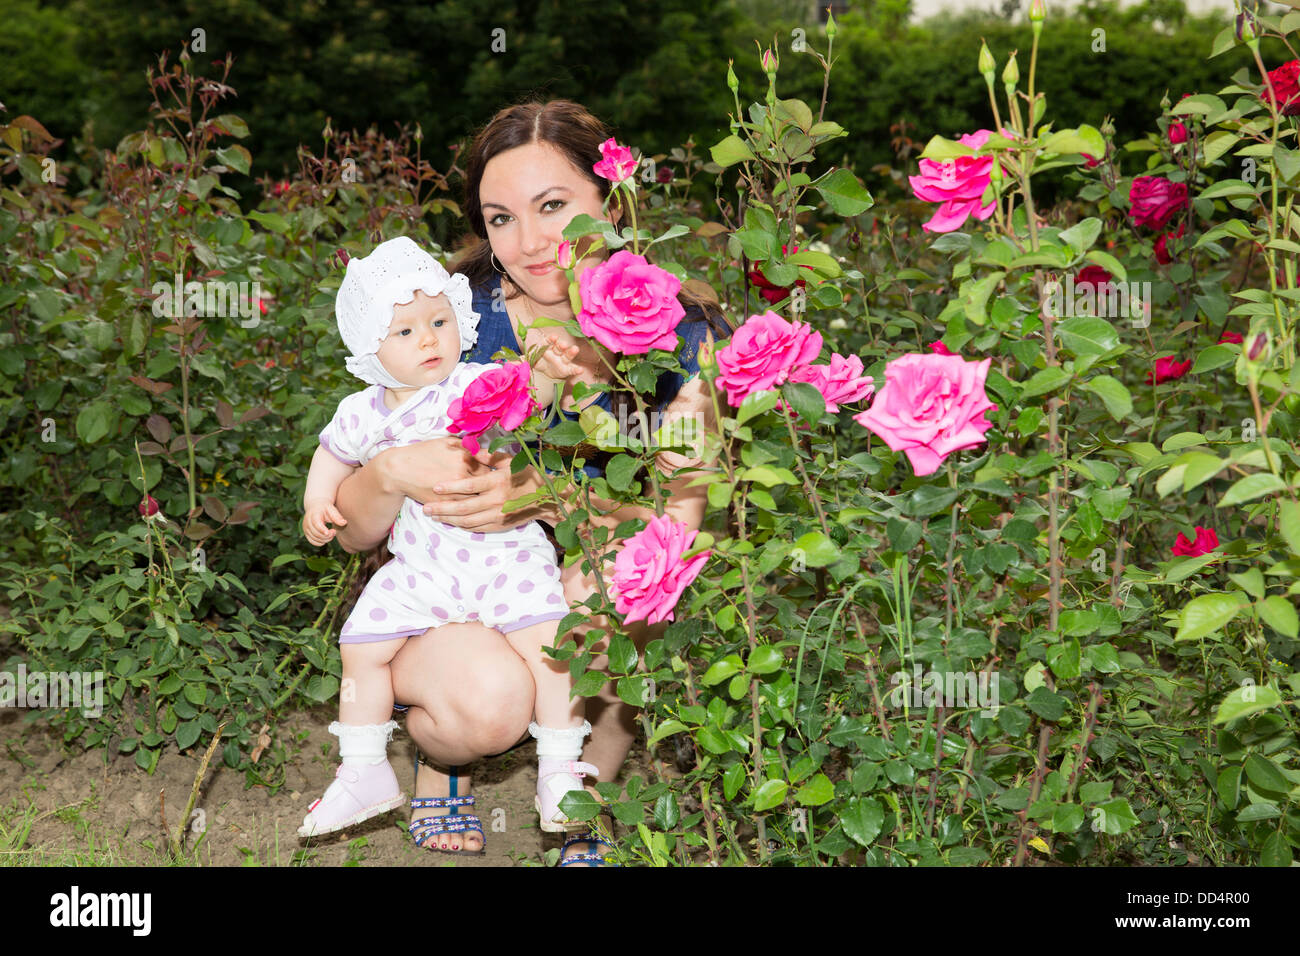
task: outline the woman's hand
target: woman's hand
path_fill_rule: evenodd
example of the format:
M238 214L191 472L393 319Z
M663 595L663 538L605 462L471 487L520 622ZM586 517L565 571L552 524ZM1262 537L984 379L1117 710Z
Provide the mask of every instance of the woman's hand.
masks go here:
M510 467L513 455L504 451L493 453L483 450L477 455L464 454L469 473L464 477L438 481L424 500L424 513L438 520L470 531L495 532L510 529L532 520L549 517L543 508L528 507L503 515L501 509L505 502L530 494L541 487L540 479L531 466L512 476Z

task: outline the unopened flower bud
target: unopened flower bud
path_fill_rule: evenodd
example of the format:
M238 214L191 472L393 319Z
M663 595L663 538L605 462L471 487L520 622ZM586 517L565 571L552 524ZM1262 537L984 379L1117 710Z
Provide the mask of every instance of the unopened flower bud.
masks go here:
M423 137L422 129L421 124L417 122L415 131L414 135L414 139L416 143L422 143Z
M1015 88L1019 80L1019 73L1016 58L1016 52L1012 52L1002 74L1002 80L1010 98L1014 94Z
M564 240L558 246L556 260L559 267L566 270L572 267L574 263L574 257L572 245L569 240Z
M1028 13L1028 17L1031 23L1040 23L1045 19L1046 11L1045 0L1031 0Z
M837 28L833 17L828 8L827 13L827 21L825 29L828 40L833 40L837 32Z
M735 62L729 59L728 63L727 80L727 85L734 95L738 90L738 80L734 72L732 64Z
M779 66L779 56L770 48L762 52L761 59L761 65L764 72L770 77L774 76Z
M1263 353L1268 343L1268 334L1261 331L1254 339L1251 344L1246 357L1251 361L1257 361Z
M142 517L150 518L159 512L159 506L156 500L151 496L146 494L139 504L138 509Z
M988 48L986 43L982 40L981 47L978 59L978 69L985 79L987 83L991 86L994 80L994 76L996 69L996 61Z

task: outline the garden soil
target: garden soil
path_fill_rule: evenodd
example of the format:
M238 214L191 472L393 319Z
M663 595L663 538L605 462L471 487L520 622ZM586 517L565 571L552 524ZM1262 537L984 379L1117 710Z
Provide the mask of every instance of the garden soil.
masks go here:
M486 832L486 853L476 857L419 850L406 832L410 809L403 808L318 840L302 841L295 835L308 806L332 781L336 765L336 740L325 731L333 713L324 710L291 714L274 727L263 761L282 749L286 758L282 770L268 774L280 786L246 785L244 775L225 766L217 753L208 768L187 831L185 861L207 866L268 865L504 866L553 864L564 836L540 831L534 806L536 764L529 746L474 765L475 808ZM105 764L103 751L68 750L42 722L24 724L21 710L0 710L0 863L158 865L168 864L163 821L173 834L187 803L204 754L199 744L185 753L165 750L151 776L139 767L131 754L119 756ZM404 792L412 794L415 746L399 728L389 754ZM644 748L634 747L632 761L644 762ZM31 822L26 839L16 836ZM646 772L629 762L628 772Z

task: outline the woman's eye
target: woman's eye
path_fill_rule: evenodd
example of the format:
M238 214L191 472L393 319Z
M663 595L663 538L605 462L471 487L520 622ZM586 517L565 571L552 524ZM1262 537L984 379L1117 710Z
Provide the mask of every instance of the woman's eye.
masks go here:
M503 224L503 221L509 218L506 214L496 214L488 220L488 225L497 226Z
M561 199L552 199L542 204L542 209L545 211L554 211L564 205L565 201ZM554 208L547 208L553 206Z

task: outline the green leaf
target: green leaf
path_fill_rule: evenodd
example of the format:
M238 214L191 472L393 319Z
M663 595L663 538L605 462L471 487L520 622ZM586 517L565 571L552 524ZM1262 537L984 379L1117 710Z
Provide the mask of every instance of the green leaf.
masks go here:
M1264 842L1260 854L1260 865L1267 867L1291 867L1293 862L1293 853L1286 835L1281 832L1272 832Z
M1020 399L1024 399L1051 392L1065 384L1071 376L1058 366L1050 366L1034 374L1021 388Z
M1085 252L1093 246L1100 234L1102 227L1102 221L1095 217L1088 217L1072 227L1061 232L1059 238L1081 254Z
M758 645L751 654L748 663L748 669L753 673L763 675L775 672L784 664L785 660L784 656L780 649L772 645Z
M1118 334L1109 321L1093 316L1075 316L1059 324L1056 329L1065 347L1081 358L1101 355L1117 347L1119 343Z
M113 407L109 402L92 402L77 415L75 426L78 437L83 441L89 444L96 442L108 434L113 417Z
M244 175L249 175L251 155L248 150L237 144L226 147L220 148L215 151L217 160L222 164Z
M879 834L884 821L884 811L879 802L871 798L866 799L854 797L850 799L839 817L840 824L846 834L861 846L869 848Z
M757 416L773 409L780 397L775 390L768 390L751 394L744 399L736 415L737 425L741 425Z
M1283 489L1287 486L1279 477L1269 472L1261 472L1246 476L1232 485L1218 503L1219 507L1245 502Z
M795 541L792 551L792 557L796 557L795 552L802 552L804 564L810 567L826 567L838 561L841 555L840 551L834 542L821 532L808 532Z
M710 666L706 672L699 680L706 686L712 686L731 677L742 670L743 666L738 656L734 654L729 654L721 660L717 661Z
M247 218L252 219L274 232L281 234L287 233L289 229L289 222L281 214L256 211L247 212Z
M802 419L811 425L815 425L826 412L825 399L815 386L802 382L787 382L782 388L782 395L788 404L793 407Z
M755 158L747 143L737 135L732 134L713 146L710 151L713 161L724 168L746 160L751 160Z
M1087 124L1082 124L1076 129L1064 129L1050 135L1041 147L1044 152L1061 154L1084 153L1097 157L1105 155L1105 142L1100 132L1095 128Z
M187 683L184 688L184 697L197 706L201 706L206 702L208 694L206 686L201 683Z
M178 749L183 751L189 748L199 739L201 732L201 724L196 720L182 722L177 726L175 735Z
M1293 639L1300 635L1300 620L1294 607L1288 599L1278 595L1268 597L1257 605L1260 615L1267 624L1275 630L1284 635Z
M1049 647L1047 652L1048 662L1056 676L1060 679L1071 679L1079 676L1080 671L1081 653L1080 645L1077 639L1072 639L1062 644Z
M680 809L675 794L669 792L662 795L656 800L653 816L655 824L660 830L668 831L674 829L679 823L681 818Z
M1026 705L1043 720L1058 721L1065 712L1065 698L1049 690L1044 686L1038 686L1025 699Z
M1125 798L1116 798L1094 808L1093 813L1094 821L1102 823L1101 829L1109 835L1119 835L1137 825L1139 821Z
M606 677L603 673L598 671L588 670L583 673L574 684L574 695L585 697L593 696L602 690L606 682Z
M606 479L611 487L618 491L624 492L630 489L633 477L636 472L640 467L640 461L625 454L617 454L607 464L605 470Z
M723 787L724 797L729 801L733 799L739 791L745 780L745 768L743 764L738 762L727 769L723 774Z
M1281 498L1278 502L1279 516L1278 525L1281 533L1289 548L1294 555L1300 556L1300 503Z
M1247 685L1235 690L1228 694L1220 705L1214 719L1214 723L1223 723L1276 707L1282 703L1282 699L1278 691L1270 685L1255 686Z
M1099 375L1082 384L1082 388L1098 395L1105 405L1109 414L1117 421L1121 421L1132 412L1133 406L1131 394L1126 386L1115 378L1105 375Z
M1234 810L1240 802L1242 767L1238 766L1231 766L1220 772L1216 782L1216 791L1221 801L1228 810Z
M798 790L795 796L797 802L806 806L821 806L833 799L834 795L834 786L825 774L819 772Z
M1291 789L1291 785L1276 763L1269 758L1256 753L1252 753L1246 757L1244 767L1247 777L1257 787L1263 790L1285 794Z
M593 820L600 812L602 804L585 789L567 791L559 802L559 808L570 820L581 821Z
M1237 356L1237 350L1226 344L1217 344L1200 351L1194 363L1190 373L1195 374L1216 369L1233 363Z
M1060 803L1055 806L1050 826L1053 831L1059 833L1074 833L1085 822L1085 812L1082 806L1072 803Z
M783 780L769 779L762 784L754 796L754 812L763 812L783 803L788 789L788 784Z
M1216 592L1196 597L1184 607L1175 639L1179 641L1200 639L1221 629L1234 618L1244 605L1240 602L1241 592Z
M875 203L870 194L861 184L851 171L842 168L836 170L816 181L813 185L836 214L846 217L856 216L870 208Z

